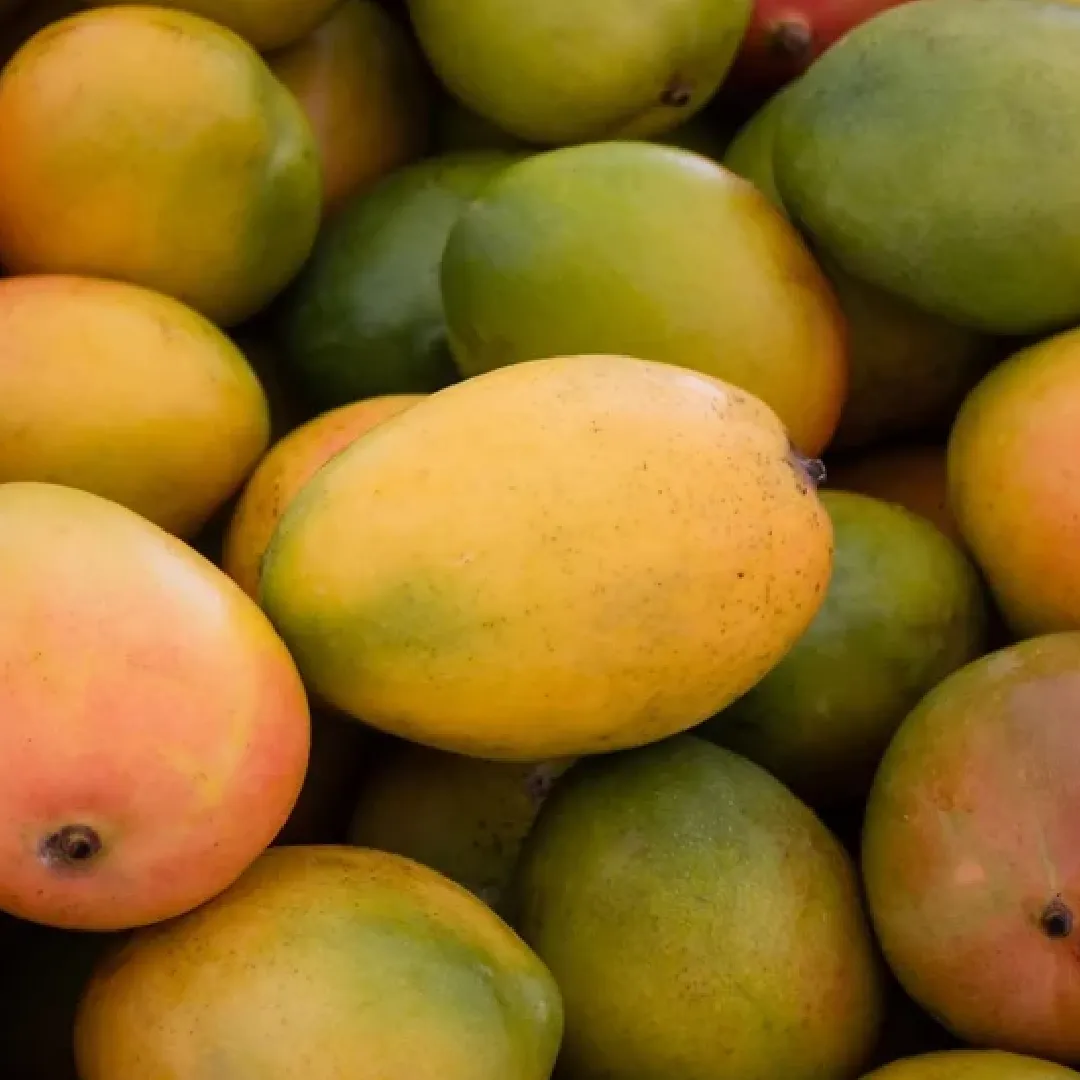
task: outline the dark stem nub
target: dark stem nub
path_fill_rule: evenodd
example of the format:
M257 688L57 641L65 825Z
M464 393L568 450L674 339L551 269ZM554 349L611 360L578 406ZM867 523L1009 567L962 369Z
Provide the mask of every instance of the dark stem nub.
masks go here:
M788 458L791 463L807 480L814 488L818 488L827 480L827 471L824 462L817 458L808 458L796 449L793 445L789 443Z
M100 836L96 830L86 824L66 825L44 838L40 848L41 857L50 865L70 868L84 866L96 857L102 849L103 843Z
M772 25L770 29L769 46L775 54L799 63L806 61L810 56L813 44L813 35L810 27L806 20L796 16L788 16Z
M1056 897L1047 904L1040 917L1040 926L1044 934L1050 939L1059 939L1067 937L1072 933L1074 924L1074 917L1070 908L1064 903L1060 897Z
M684 108L691 103L693 94L691 86L679 77L674 77L661 93L660 102L664 106L674 108Z

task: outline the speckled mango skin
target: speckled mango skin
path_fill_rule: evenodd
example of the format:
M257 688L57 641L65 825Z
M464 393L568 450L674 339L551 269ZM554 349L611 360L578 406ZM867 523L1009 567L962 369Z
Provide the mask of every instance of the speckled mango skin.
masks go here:
M562 1036L562 1004L552 976L531 950L479 900L437 873L399 856L347 847L297 847L268 851L224 896L182 920L142 932L99 969L81 1003L75 1031L80 1080L413 1080L548 1080Z
M117 930L173 917L207 900L232 883L281 829L300 791L308 759L310 728L306 696L296 667L261 611L227 577L186 545L123 507L86 492L47 484L0 483L0 875L0 908L25 918L71 929ZM52 864L40 854L42 841L65 825L89 825L102 839L101 853L73 870Z
M862 867L871 914L887 960L910 996L967 1044L1005 1049L1080 1065L1080 967L1078 960L1080 893L1080 632L1048 635L1024 641L978 659L939 684L902 723L881 764L866 807L862 845ZM1054 938L1041 925L1046 909L1057 901L1074 913L1067 933Z
M222 567L250 596L256 597L262 558L284 511L306 483L327 461L373 427L421 400L424 395L386 395L357 402L326 412L295 429L272 447L251 476L238 501L224 539Z
M861 905L857 877L848 854L809 809L768 773L739 756L686 734L652 746L578 763L556 786L525 845L511 897L514 925L550 967L563 993L567 1027L560 1067L571 1080L853 1080L868 1059L882 1015L881 973Z
M43 28L20 48L0 73L0 262L12 273L66 273L123 280L153 288L184 301L221 325L233 326L261 310L293 276L312 248L321 213L321 181L316 140L299 105L250 46L229 30L199 16L152 6L117 6L81 12Z
M0 339L3 343L0 377L0 481L35 480L82 488L123 504L176 535L191 537L240 486L266 448L269 438L268 403L259 380L239 349L218 328L191 309L159 293L124 283L62 275L27 275L0 279Z
M289 645L309 686L329 703L384 730L436 747L485 757L531 761L611 750L659 739L700 722L757 681L802 633L821 603L832 564L832 527L775 414L746 392L683 369L616 356L552 358L505 368L441 391L365 435L319 472L286 511L264 559L259 599Z
M867 1075L863 1080L1071 1080L1076 1080L1078 1074L1070 1069L1041 1059L994 1050L954 1050L934 1053L898 1060Z
M1019 637L1080 628L1080 495L1075 464L1080 454L1080 330L1056 335L1015 354L992 371L967 398L950 433L947 462L949 501L962 535L984 573L1010 629Z

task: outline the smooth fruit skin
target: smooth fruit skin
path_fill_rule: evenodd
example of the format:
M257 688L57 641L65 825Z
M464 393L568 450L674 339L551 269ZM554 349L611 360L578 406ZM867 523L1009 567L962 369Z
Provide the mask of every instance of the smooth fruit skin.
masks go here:
M275 49L290 45L314 30L333 8L335 0L155 0L155 6L193 13L233 30L260 51ZM142 4L144 0L86 0L86 6L97 7L118 4Z
M863 837L863 872L874 925L889 963L910 995L967 1043L1021 1052L1069 1063L1080 1062L1080 967L1077 963L1080 912L1080 633L1038 637L1003 649L962 668L933 690L903 723L882 762L867 805Z
M269 437L268 404L259 380L237 347L209 321L170 297L126 283L67 276L29 276L0 279L0 482L35 479L80 488L119 502L176 535L191 537L240 486L266 448Z
M0 908L29 919L73 929L120 929L170 918L205 901L229 885L269 843L287 818L304 778L309 746L309 711L300 678L285 648L261 612L228 578L181 542L119 505L78 490L45 484L0 484L0 760ZM101 850L48 841L66 827L80 837L92 829Z
M527 946L480 901L435 872L398 856L360 849L328 846L274 849L263 856L226 894L180 921L142 931L99 969L82 1001L75 1029L80 1080L247 1080L548 1080L562 1035L560 995L549 972Z
M822 250L853 275L951 321L992 334L1044 334L1080 320L1080 208L1075 197L1075 178L1080 168L1080 146L1059 132L1080 121L1080 99L1073 70L1080 39L1080 11L1075 4L998 0L972 5L963 0L910 0L858 26L831 48L792 86L779 123L775 159L778 184L786 205ZM1009 109L1000 108L1000 86L1013 86Z
M422 47L442 82L465 104L506 131L532 143L554 145L601 139L649 137L678 126L704 106L715 92L733 60L749 16L750 0L653 0L645 6L634 0L596 0L588 5L569 0L523 5L517 0L476 0L465 6L453 0L408 0L408 10Z
M1080 628L1080 497L1074 464L1080 451L1080 331L1070 331L1018 352L991 372L967 398L955 422L948 444L949 500L963 536L984 573L1011 630L1019 637Z
M450 230L462 212L492 178L518 158L508 153L447 154L401 168L370 190L357 196L324 227L309 261L280 304L280 337L289 373L308 398L324 409L379 395L434 392L460 378L449 350L439 283L439 266Z
M120 279L151 287L186 302L221 325L233 325L256 313L293 277L311 248L320 218L321 181L314 136L298 104L253 49L232 32L196 15L149 6L117 6L88 11L53 23L29 39L0 74L0 261L14 273L68 273Z
M638 745L693 726L757 681L802 633L822 600L831 565L831 526L775 414L754 397L694 373L627 357L557 357L512 367L442 390L359 439L317 474L286 511L264 560L259 599L290 647L310 687L329 703L379 728L437 748L489 758L534 761Z
M799 449L813 457L821 452L833 434L848 385L845 328L833 292L795 230L753 186L700 155L665 146L628 142L587 145L548 152L515 164L494 180L456 223L447 242L441 269L443 299L454 357L466 377L522 360L587 353L618 353L695 369L729 382L765 400L782 419Z
M224 540L222 567L251 597L256 598L262 558L283 513L302 488L327 461L369 430L421 400L424 395L390 395L368 399L329 411L296 428L275 445L261 461L242 492L232 516Z
M863 1080L1074 1080L1078 1074L1070 1069L1041 1059L994 1050L951 1050L898 1060L871 1073Z
M827 484L830 489L854 492L897 504L929 521L954 543L965 545L949 503L946 447L914 444L887 448L829 462Z
M765 771L736 755L687 735L645 748L583 762L568 772L549 798L525 847L514 887L515 925L550 967L563 993L567 1028L560 1063L567 1076L611 1080L777 1080L851 1080L867 1062L881 1015L881 980L851 860L814 814Z
M942 679L986 651L988 615L982 582L966 556L931 524L900 507L854 493L823 491L819 496L832 521L835 543L833 570L825 600L812 623L786 656L754 687L706 725L709 737L761 764L814 806L864 798L879 762L896 729L919 700Z
M341 0L318 27L301 40L267 58L272 71L300 102L318 142L322 168L324 216L335 211L354 194L419 157L427 146L430 104L425 69L415 47L398 22L373 0Z

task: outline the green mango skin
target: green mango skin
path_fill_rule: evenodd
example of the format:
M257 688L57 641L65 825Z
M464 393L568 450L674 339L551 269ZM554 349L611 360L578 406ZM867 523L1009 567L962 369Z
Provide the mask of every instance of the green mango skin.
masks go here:
M1069 135L1080 127L1080 85L1076 78L1076 57L1080 44L1080 9L1075 5L1012 0L912 0L863 23L822 56L790 90L778 126L774 160L779 190L794 219L848 272L951 321L995 334L1044 333L1080 320L1080 201L1076 196L1080 142Z
M377 395L434 392L457 380L457 372L447 344L439 282L439 267L448 234L460 215L488 182L521 156L495 151L445 155L397 171L369 192L361 193L325 226L308 263L281 306L278 324L285 368L316 407L326 409Z
M698 730L768 769L814 806L865 796L879 761L896 729L922 696L953 671L982 654L987 644L988 609L978 572L957 546L928 522L897 505L849 492L825 491L819 495L833 523L835 542L833 573L824 602L807 632L780 663L754 688Z

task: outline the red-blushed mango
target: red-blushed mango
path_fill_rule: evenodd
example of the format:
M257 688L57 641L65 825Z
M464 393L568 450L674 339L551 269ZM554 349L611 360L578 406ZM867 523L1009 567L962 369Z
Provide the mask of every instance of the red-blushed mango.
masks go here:
M864 1080L1076 1080L1078 1074L1070 1069L1041 1059L994 1050L950 1050L897 1060L869 1074Z
M428 141L430 105L426 71L414 45L400 25L374 0L342 0L319 27L296 44L267 58L276 76L294 93L309 119L319 146L322 167L324 214L339 208L350 196L421 155Z
M275 837L296 800L306 768L310 736L308 707L298 672L265 617L232 581L180 541L123 507L92 494L55 485L17 482L0 485L0 871L0 908L32 920L72 929L120 929L170 918L200 904L231 884Z
M552 975L523 941L478 899L439 874L403 857L362 849L328 846L282 848L266 853L226 894L182 919L140 932L101 965L82 1000L76 1025L76 1053L81 1080L339 1080L549 1080L562 1034L562 1003Z
M449 342L462 373L470 376L516 362L554 356L613 353L675 365L718 377L762 399L777 412L800 451L815 457L826 447L837 425L847 388L846 326L833 291L794 227L751 183L696 153L643 142L604 142L536 154L509 166L491 181L456 222L445 245L440 276Z
M784 427L767 405L743 391L684 369L617 356L573 356L513 365L437 392L353 443L312 478L285 512L264 558L259 598L289 645L310 688L333 706L382 729L437 748L489 758L535 761L643 744L691 727L755 684L803 632L823 599L831 565L833 531L802 459L792 452Z
M85 489L126 506L173 533L191 537L239 487L266 448L269 436L268 406L261 384L241 352L216 326L188 307L161 294L129 284L81 277L29 275L0 279L0 483L15 480L44 481Z
M389 395L365 400L331 410L295 429L273 447L260 463L243 490L226 532L222 562L223 569L252 597L256 597L262 558L282 515L302 488L328 460L369 430L421 400L424 395Z
M968 396L953 427L948 446L949 500L963 537L981 567L1010 628L1020 637L1062 630L1080 630L1080 489L1076 464L1080 457L1080 329L1058 335L1017 353L993 370Z
M250 46L229 30L196 15L149 6L116 6L84 12L50 24L27 41L0 73L0 262L14 273L69 273L128 280L179 298L224 326L239 323L260 309L294 276L313 244L321 213L321 181L315 137L298 103Z
M867 805L863 836L863 867L870 910L887 960L909 994L965 1042L1080 1064L1080 794L1080 633L1062 633L1030 639L979 659L946 679L904 720L880 766Z
M259 50L277 49L289 45L312 31L333 7L335 0L155 0L155 6L190 12L220 24L234 31ZM139 4L142 0L85 0L86 6L97 7L120 4Z
M962 545L963 541L948 501L947 461L945 448L927 445L904 445L853 455L838 462L829 461L828 470L828 488L849 491L896 503L928 520L953 541Z

